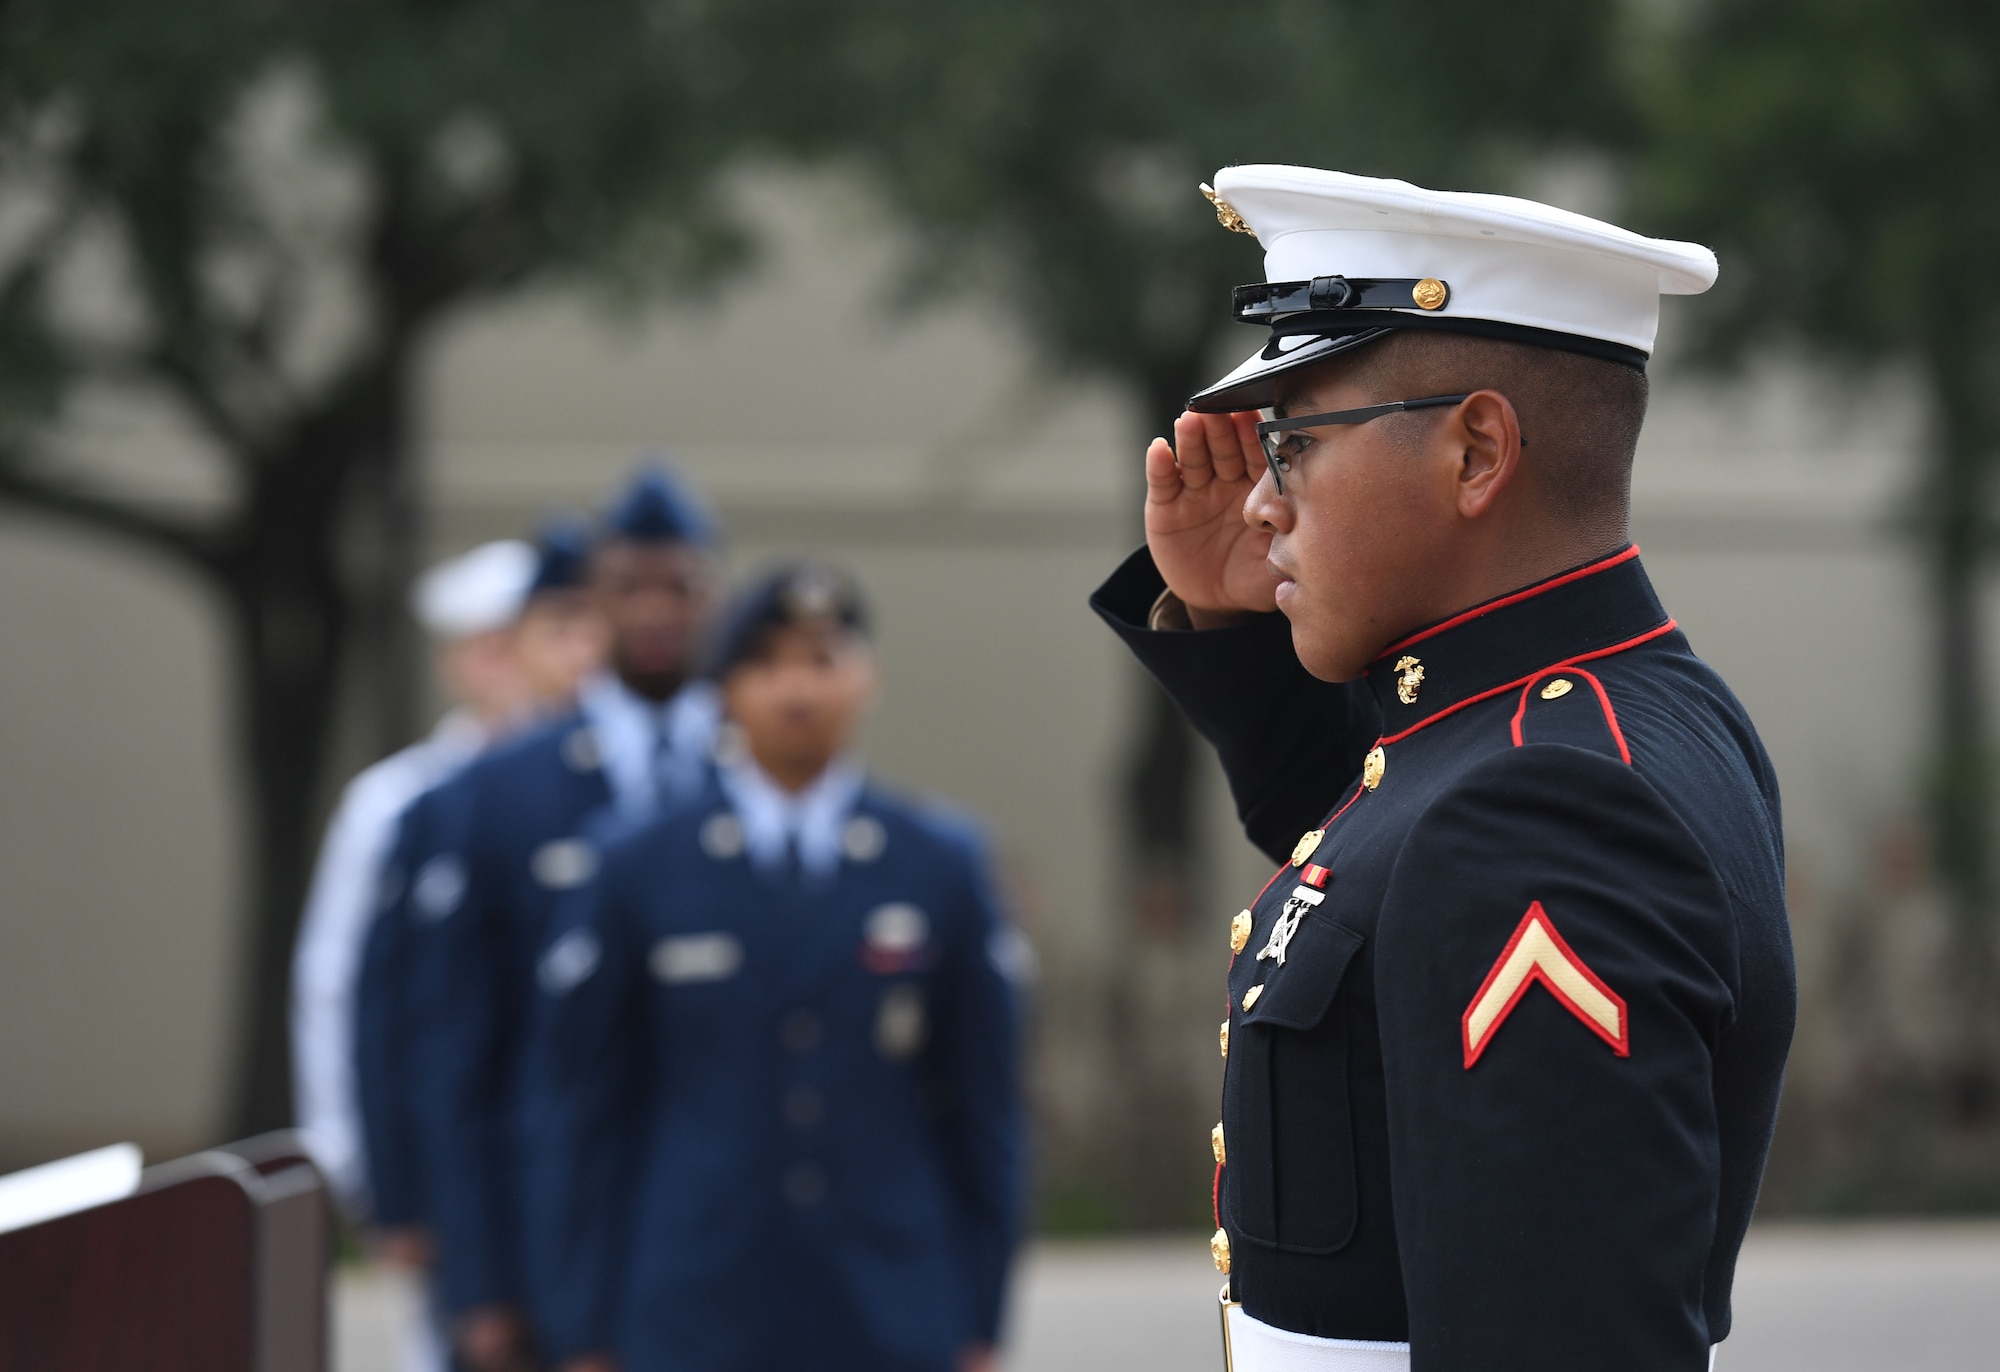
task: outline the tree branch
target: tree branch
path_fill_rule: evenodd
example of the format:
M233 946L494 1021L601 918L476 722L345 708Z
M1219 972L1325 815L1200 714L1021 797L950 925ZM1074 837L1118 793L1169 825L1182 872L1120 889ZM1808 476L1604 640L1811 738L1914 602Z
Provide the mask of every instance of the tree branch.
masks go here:
M258 451L256 441L222 397L210 378L177 347L160 347L147 354L150 366L206 430L235 466L242 470L254 464Z
M13 455L0 451L0 504L11 504L139 543L187 564L208 577L227 581L225 561L217 533L193 523L77 487L29 476Z

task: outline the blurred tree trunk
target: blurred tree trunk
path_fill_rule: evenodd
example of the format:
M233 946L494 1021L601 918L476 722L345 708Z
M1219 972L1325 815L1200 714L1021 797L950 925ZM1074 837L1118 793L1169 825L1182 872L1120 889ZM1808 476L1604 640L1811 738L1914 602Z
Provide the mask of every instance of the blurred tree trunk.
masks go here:
M1195 960L1213 921L1203 920L1213 843L1201 826L1197 735L1170 696L1153 679L1134 668L1130 728L1120 790L1123 938L1112 976L1112 1057L1117 1066L1117 1107L1104 1132L1113 1145L1106 1191L1117 1197L1120 1223L1131 1228L1181 1228L1207 1210L1206 1123L1215 1102L1200 1091L1199 1058L1188 1026L1205 1022L1188 1002L1212 966ZM1171 435L1198 362L1178 359L1149 369L1145 379L1147 434ZM1131 485L1139 502L1144 500L1143 470L1135 460L1142 446L1122 458L1140 478Z
M1935 768L1932 801L1938 872L1953 914L1952 979L1958 1004L1959 1042L1946 1068L1951 1110L1962 1122L1988 1118L2000 1099L2000 1063L1996 1063L1993 877L1993 809L1986 700L1987 680L1981 580L1985 569L1992 481L1991 428L1980 382L1976 341L1947 326L1928 359L1935 392L1937 423L1932 439L1933 493L1925 505L1935 611Z
M245 545L226 565L227 600L235 620L238 748L250 810L242 1009L227 1128L238 1138L285 1125L292 1117L289 1020L291 960L317 850L325 770L342 688L365 667L362 697L376 756L409 742L415 683L404 594L415 553L406 347L399 341L384 349L328 406L298 426L289 451L258 464L242 529ZM347 539L366 545L358 554Z
M332 534L332 492L304 490L321 471L288 463L273 469L259 491L260 516L253 543L236 567L227 601L235 621L237 750L248 810L242 950L242 990L227 1130L238 1138L280 1126L291 1118L288 1009L290 959L316 846L314 824L348 634L342 596L324 549Z
M348 526L357 537L348 557L357 653L363 656L363 691L372 753L384 756L407 745L425 730L425 639L410 610L409 592L423 562L425 522L406 396L391 396L379 435L359 454Z
M246 877L236 1061L230 1071L227 1131L238 1137L285 1125L291 1117L288 1015L291 955L314 856L327 746L340 690L357 637L336 547L347 517L342 498L353 468L350 424L371 421L402 452L400 409L374 410L372 399L306 425L289 452L241 457L249 490L243 507L226 520L197 530L173 515L24 474L20 468L0 465L0 499L161 552L217 596L234 653L230 710L245 801Z
M1200 893L1206 847L1198 822L1196 734L1172 699L1149 678L1144 681L1126 772L1125 823L1128 848L1138 865L1139 888L1159 888L1151 894L1141 893L1139 914L1158 923L1151 933L1178 938L1184 934ZM1178 357L1150 364L1143 379L1144 412L1153 432L1171 439L1173 421L1185 410L1185 398L1195 390L1199 359ZM1146 494L1140 444L1126 458L1141 510Z

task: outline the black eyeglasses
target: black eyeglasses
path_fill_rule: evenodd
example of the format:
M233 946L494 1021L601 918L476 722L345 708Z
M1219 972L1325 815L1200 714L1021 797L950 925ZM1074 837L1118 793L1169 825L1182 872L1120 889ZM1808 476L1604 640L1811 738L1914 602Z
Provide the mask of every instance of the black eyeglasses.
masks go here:
M1469 393L1390 402L1354 409L1261 421L1255 427L1275 485L1280 494L1284 492L1283 477L1300 453L1295 439L1278 437L1291 431L1322 426L1363 424L1390 413L1455 405L1467 399Z

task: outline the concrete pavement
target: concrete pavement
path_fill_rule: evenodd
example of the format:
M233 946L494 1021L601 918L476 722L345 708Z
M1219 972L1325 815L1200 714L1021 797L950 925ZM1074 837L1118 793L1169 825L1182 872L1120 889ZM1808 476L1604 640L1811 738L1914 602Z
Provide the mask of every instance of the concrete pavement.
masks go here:
M1956 1372L2000 1366L2000 1223L1759 1225L1746 1245L1735 1291L1736 1326L1717 1356L1717 1372ZM1216 1372L1220 1362L1215 1301L1220 1280L1208 1263L1205 1240L1192 1238L1038 1244L1025 1259L1018 1284L1007 1366L1010 1372ZM398 1372L397 1326L415 1304L403 1284L376 1270L345 1271L336 1289L336 1372Z

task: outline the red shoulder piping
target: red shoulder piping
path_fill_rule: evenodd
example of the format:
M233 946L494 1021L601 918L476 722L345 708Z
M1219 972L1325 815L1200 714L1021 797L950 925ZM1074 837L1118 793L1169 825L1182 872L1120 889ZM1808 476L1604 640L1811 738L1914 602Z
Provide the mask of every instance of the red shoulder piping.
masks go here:
M1522 687L1520 701L1511 723L1512 742L1516 748L1524 745L1522 725L1530 693L1537 682L1545 678L1560 675L1576 676L1587 680L1597 695L1604 717L1617 745L1621 759L1629 767L1632 763L1630 751L1605 688L1597 676L1589 671L1573 667L1550 668L1527 680Z
M1669 619L1658 627L1617 644L1573 657L1460 701L1394 735L1382 738L1377 745L1385 747L1395 744L1436 722L1469 706L1520 687L1528 680L1553 672L1572 668L1576 664L1616 654L1666 634L1677 628L1676 621Z

